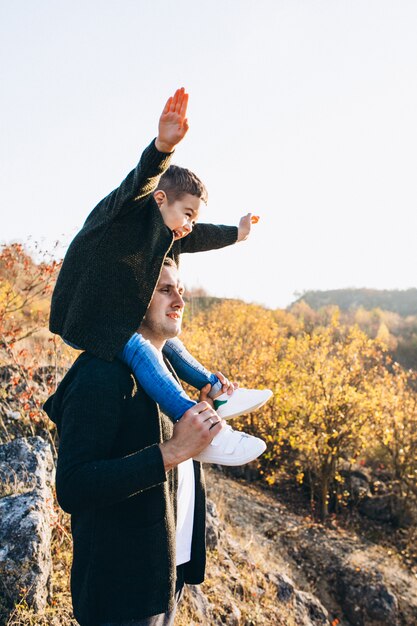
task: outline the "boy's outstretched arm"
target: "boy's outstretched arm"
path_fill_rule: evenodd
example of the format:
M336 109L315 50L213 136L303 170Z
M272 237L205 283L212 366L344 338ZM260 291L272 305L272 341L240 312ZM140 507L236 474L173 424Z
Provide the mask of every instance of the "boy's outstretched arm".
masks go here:
M173 96L169 98L160 117L158 131L158 136L155 141L155 146L160 152L169 153L173 151L175 147L184 137L188 130L188 121L186 116L188 101L188 95L183 88L177 90Z
M252 224L259 222L259 216L248 213L240 219L239 226L231 226L217 225L202 223L197 223L190 234L179 240L174 243L179 253L191 253L219 249L247 239L251 231Z

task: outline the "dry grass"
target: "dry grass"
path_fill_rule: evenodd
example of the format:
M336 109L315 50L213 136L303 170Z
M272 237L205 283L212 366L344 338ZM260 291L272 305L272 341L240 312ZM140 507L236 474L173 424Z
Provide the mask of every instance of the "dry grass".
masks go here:
M291 606L278 602L276 586L269 580L269 573L286 571L287 565L279 554L271 550L271 546L261 541L255 532L248 509L244 510L245 504L238 512L231 507L231 499L235 508L240 506L238 499L230 498L229 481L209 471L206 471L209 497L215 502L221 523L221 534L219 540L219 548L208 552L206 579L200 588L200 593L206 600L206 616L202 615L198 605L189 589L185 592L185 600L179 608L176 626L220 626L224 624L239 626L297 626L297 619ZM232 521L236 513L240 516L248 515L246 526L236 525Z

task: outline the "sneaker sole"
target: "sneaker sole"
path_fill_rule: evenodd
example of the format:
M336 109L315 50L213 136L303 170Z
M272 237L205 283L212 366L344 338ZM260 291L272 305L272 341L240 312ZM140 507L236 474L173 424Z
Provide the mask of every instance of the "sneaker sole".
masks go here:
M269 401L273 394L272 391L271 391L269 396L264 400L255 405L249 409L246 409L242 411L236 411L235 413L225 416L221 414L221 406L220 408L220 412L218 409L217 411L218 415L223 419L227 420L232 419L241 415L253 412L259 409L260 408Z

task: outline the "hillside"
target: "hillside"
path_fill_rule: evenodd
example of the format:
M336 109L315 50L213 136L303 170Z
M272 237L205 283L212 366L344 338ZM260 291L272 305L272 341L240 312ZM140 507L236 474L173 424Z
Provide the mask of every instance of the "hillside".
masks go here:
M188 590L178 626L222 625L237 626L332 626L410 626L417 623L417 584L413 568L407 569L389 546L381 547L357 533L335 524L330 527L314 522L302 508L294 513L298 506L293 500L292 506L285 505L279 494L263 490L257 486L229 478L220 472L206 467L208 494L218 512L218 520L214 516L217 538L209 551L207 581L200 588Z
M273 491L261 488L258 483L250 483L227 476L219 470L206 465L205 469L208 495L207 569L205 582L200 586L187 586L175 623L179 626L410 626L417 623L417 588L415 564L410 566L403 555L397 554L389 540L389 524L378 525L387 538L384 546L375 544L358 526L356 531L335 523L325 525L318 523L310 516L302 499L296 500L293 493L290 503L281 488ZM11 614L3 613L0 593L0 625L9 626L75 626L68 586L71 545L69 533L69 517L57 508L52 547L53 569L50 602L43 612L36 614L22 601ZM373 527L376 534L378 527L368 521L363 527Z
M348 289L339 289L323 291L307 291L300 296L293 304L302 300L315 310L331 305L335 305L344 311L352 310L362 308L369 310L378 308L383 310L397 313L402 316L417 315L417 288L412 288L405 290L381 290L361 288L362 289L350 288Z

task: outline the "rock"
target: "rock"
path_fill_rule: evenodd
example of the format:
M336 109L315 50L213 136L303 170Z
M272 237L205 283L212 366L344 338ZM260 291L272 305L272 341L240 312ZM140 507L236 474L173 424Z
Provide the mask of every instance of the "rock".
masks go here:
M237 605L231 603L225 608L226 616L226 620L224 623L228 626L239 626L241 623L241 612Z
M395 626L399 623L398 604L396 597L387 587L377 573L370 573L351 568L345 568L338 579L337 590L339 594L341 606L353 626Z
M285 604L294 606L297 620L297 626L326 626L330 623L328 612L318 599L313 594L296 589L294 582L287 576L281 573L268 574L268 580L276 586L278 600Z
M351 474L348 487L352 498L354 502L361 501L365 497L371 495L371 489L369 481L362 475Z
M310 593L302 591L296 591L295 596L295 604L296 608L297 624L304 626L328 626L330 623L328 611L326 610L317 597Z
M192 613L194 617L198 620L197 623L200 624L208 623L209 618L210 614L210 606L208 601L204 594L201 590L200 586L186 585L184 588L184 592L187 600L189 604L192 609Z
M206 518L206 545L209 550L213 550L217 549L222 529L222 525L217 513L216 505L209 499L207 499Z
M355 502L360 501L364 496L371 495L371 489L372 475L371 470L358 464L351 464L346 461L340 464L339 472L344 479L346 487L350 493L351 499Z
M415 521L413 513L406 500L393 493L387 493L385 494L365 497L360 503L359 508L360 513L365 516L376 521L391 523L397 526L411 526Z
M48 444L38 436L27 439L17 439L0 447L0 475L3 488L0 500L0 577L6 602L11 607L24 598L27 604L36 611L44 610L49 592L51 571L51 551L50 547L53 510L53 498L51 488L54 477L54 466L51 450Z
M24 598L28 605L36 611L40 611L45 608L49 592L51 569L50 541L51 537L50 510L41 492L36 490L29 493L5 497L0 500L0 573L7 596L8 603L12 606Z
M0 479L3 486L8 485L14 494L30 491L34 489L50 489L54 481L54 464L50 446L41 437L19 438L7 444L0 446Z
M7 409L5 415L11 419L17 420L20 419L21 415L22 414L18 411L9 409L8 411Z
M12 365L7 365L3 366L0 366L0 381L2 385L3 386L7 384L11 381L12 376L18 372L18 368L16 366Z
M301 564L305 571L308 567L310 581L316 586L320 586L321 596L326 602L326 606L336 613L341 610L352 626L408 626L417 622L417 586L412 576L402 571L392 560L389 567L385 565L386 556L383 550L369 543L363 542L352 536L315 525L299 532L296 536L285 538L295 542L298 547L298 551L289 550L297 564Z
M294 599L295 589L293 581L287 576L281 573L277 574L270 574L268 577L269 580L275 584L277 591L277 596L280 602L286 603Z

